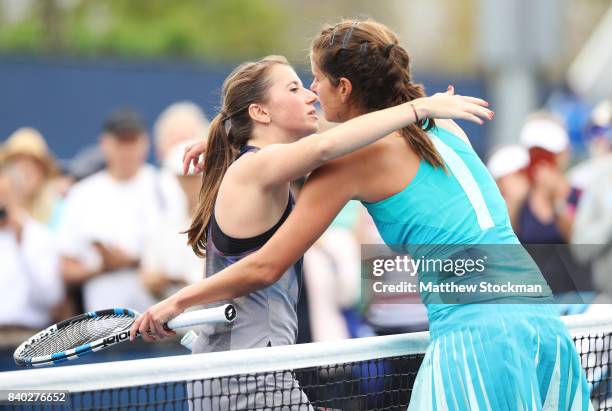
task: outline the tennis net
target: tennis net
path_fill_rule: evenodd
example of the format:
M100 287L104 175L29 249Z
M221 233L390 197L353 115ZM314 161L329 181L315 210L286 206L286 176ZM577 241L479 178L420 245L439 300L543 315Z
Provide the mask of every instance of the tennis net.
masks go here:
M3 402L2 409L85 410L357 410L405 410L410 399L412 386L429 341L429 334L425 332L331 342L195 355L29 370L0 373L0 400L6 401L9 393L26 390L66 390L65 402L41 402L37 404ZM564 318L573 337L592 392L594 410L612 410L611 348L612 330L612 317L578 315Z

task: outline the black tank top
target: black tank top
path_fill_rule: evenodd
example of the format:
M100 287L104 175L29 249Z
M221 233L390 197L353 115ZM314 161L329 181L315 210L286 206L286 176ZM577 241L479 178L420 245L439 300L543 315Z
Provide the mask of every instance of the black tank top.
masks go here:
M280 280L269 287L231 301L236 307L238 315L234 323L200 327L199 337L194 344L193 353L206 352L294 344L297 338L297 318L296 307L299 295L301 280L302 259L301 258L284 273ZM205 276L209 277L256 251L268 241L287 218L294 206L294 198L290 192L287 206L279 222L262 234L249 238L239 239L228 236L219 227L214 217L214 211L209 226ZM260 150L256 147L244 146L234 161L238 160L245 153ZM224 301L215 305L228 302Z
M218 250L226 254L239 254L257 249L263 246L269 240L288 217L294 205L294 201L293 196L290 191L286 208L278 222L272 227L263 233L253 237L247 238L235 238L225 234L218 225L213 211L211 218L210 237L212 238L215 246ZM236 161L243 155L248 152L259 151L258 147L246 145L242 148L234 161Z

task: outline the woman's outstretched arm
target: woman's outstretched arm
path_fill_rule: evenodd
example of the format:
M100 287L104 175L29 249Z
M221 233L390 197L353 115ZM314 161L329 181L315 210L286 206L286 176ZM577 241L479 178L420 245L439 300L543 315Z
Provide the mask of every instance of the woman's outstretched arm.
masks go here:
M463 119L482 124L493 117L493 112L487 108L486 101L473 97L454 95L450 89L447 93L439 93L429 97L424 97L392 107L358 116L322 133L305 137L294 143L269 145L250 158L252 171L250 175L262 186L272 186L299 178L329 161L353 152L421 119L428 118L448 118Z
M243 170L245 177L254 179L262 186L270 186L294 180L305 175L329 161L355 151L382 138L391 133L425 118L446 119L462 119L482 124L484 120L492 120L493 112L487 108L488 103L482 99L466 96L454 95L454 89L450 86L447 92L421 98L389 108L361 115L322 133L310 135L290 144L272 144L259 151L256 156L250 156ZM205 148L205 142L201 142L186 149L184 157L184 171L188 169L191 161L199 171L202 167L198 158Z
M154 334L164 337L174 334L163 329L163 324L191 306L239 297L275 283L291 265L295 263L322 234L347 202L357 195L359 177L355 175L355 168L346 157L325 165L313 173L302 190L295 208L287 219L270 240L259 250L210 277L183 288L174 295L152 307L136 320L131 329L132 339L138 329L146 341L154 340L145 332L150 331Z

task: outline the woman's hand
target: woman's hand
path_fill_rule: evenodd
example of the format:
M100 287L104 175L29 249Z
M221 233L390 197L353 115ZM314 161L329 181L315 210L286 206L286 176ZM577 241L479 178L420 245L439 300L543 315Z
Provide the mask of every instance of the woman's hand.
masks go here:
M545 191L552 204L558 201L565 200L571 191L571 188L569 183L563 174L562 171L551 165L543 164L535 168L534 173L534 183L539 187Z
M518 206L522 206L526 199L531 188L530 182L527 176L524 172L516 172L502 177L497 180L497 183L503 196L507 203Z
M419 119L423 119L427 117L435 119L461 119L471 121L483 125L485 120L490 120L494 117L494 112L488 109L488 102L479 98L457 95L454 94L454 88L450 85L446 93L438 93L432 96L415 99L410 103L413 104Z
M196 174L203 172L204 168L204 163L200 156L205 153L207 146L207 140L202 140L185 148L185 151L183 157L183 172L186 176L189 170L190 164L193 164Z
M136 319L130 329L130 340L133 341L135 339L137 332L140 332L141 336L144 341L150 342L155 341L156 337L162 338L172 336L177 333L165 328L165 324L183 311L179 307L175 299L171 296L146 310L143 314Z

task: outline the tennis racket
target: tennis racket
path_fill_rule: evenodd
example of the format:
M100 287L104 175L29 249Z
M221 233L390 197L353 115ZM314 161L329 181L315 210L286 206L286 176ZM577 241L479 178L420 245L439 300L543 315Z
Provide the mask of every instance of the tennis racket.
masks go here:
M23 366L40 366L57 364L80 357L92 352L98 351L129 340L131 325L140 314L133 310L121 308L88 312L62 321L43 330L21 344L14 352L14 359L17 364ZM171 330L190 327L207 323L214 323L233 322L236 317L236 311L234 305L227 304L223 306L184 313L169 321L165 326Z

